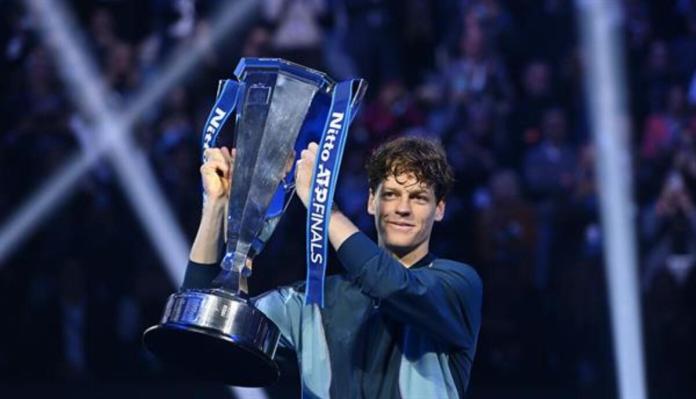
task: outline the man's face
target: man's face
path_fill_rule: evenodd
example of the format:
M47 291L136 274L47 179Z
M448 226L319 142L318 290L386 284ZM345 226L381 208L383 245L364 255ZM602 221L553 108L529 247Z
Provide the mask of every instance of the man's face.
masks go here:
M434 221L441 221L444 215L445 205L444 201L436 201L435 194L431 186L417 181L413 174L408 173L397 176L390 176L377 187L376 192L370 192L368 203L368 213L374 216L379 239L379 244L399 256L403 256L413 252L423 256L428 252L429 241Z

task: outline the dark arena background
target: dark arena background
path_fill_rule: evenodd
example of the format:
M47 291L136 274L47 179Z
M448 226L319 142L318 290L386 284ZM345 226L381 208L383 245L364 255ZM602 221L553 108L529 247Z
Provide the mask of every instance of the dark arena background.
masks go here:
M370 82L368 94L348 139L336 198L344 213L374 237L373 221L366 214L367 178L362 165L371 148L395 135L431 136L440 139L456 172L456 185L449 198L445 220L435 227L431 250L437 255L466 262L476 268L484 283L483 320L468 393L471 399L696 398L696 197L696 1L690 0L115 0L76 1L0 1L0 229L0 398L297 398L300 394L297 364L286 360L280 382L266 389L239 389L200 381L162 367L142 346L142 331L158 322L167 296L179 286L201 210L200 155L201 133L220 79L231 78L240 57L280 57L321 70L338 79L362 77ZM254 294L305 278L305 209L294 200L264 252L256 260L250 289ZM341 272L334 258L329 273Z

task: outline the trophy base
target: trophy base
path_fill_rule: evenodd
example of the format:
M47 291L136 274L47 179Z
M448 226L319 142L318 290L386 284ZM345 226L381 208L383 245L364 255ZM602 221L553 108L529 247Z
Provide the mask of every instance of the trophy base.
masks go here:
M151 327L145 331L143 338L146 348L159 359L199 378L221 382L228 385L254 387L271 385L278 380L279 368L273 359L280 335L276 326L259 311L244 301L222 290L190 290L170 296L161 324Z

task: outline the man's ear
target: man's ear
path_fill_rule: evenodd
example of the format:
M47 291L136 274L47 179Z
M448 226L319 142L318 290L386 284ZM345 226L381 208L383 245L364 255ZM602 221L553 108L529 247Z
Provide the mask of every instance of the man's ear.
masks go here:
M369 191L369 195L367 205L367 211L369 215L374 215L376 211L375 196L375 194L371 188Z
M438 222L442 220L444 217L446 205L444 198L437 203L435 210L434 220Z

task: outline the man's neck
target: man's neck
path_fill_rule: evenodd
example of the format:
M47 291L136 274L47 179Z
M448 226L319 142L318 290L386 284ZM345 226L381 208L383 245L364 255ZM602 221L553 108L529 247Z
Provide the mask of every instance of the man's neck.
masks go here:
M423 245L409 251L405 251L402 253L398 250L391 249L381 243L378 245L386 250L405 267L409 268L414 265L428 254L429 250L428 245Z

